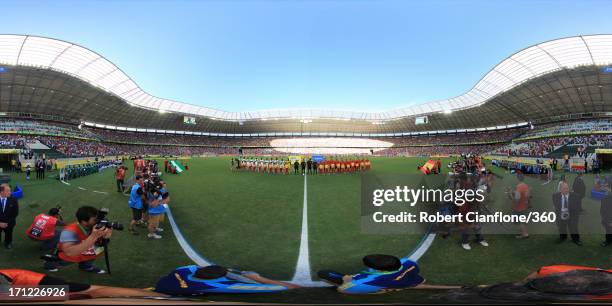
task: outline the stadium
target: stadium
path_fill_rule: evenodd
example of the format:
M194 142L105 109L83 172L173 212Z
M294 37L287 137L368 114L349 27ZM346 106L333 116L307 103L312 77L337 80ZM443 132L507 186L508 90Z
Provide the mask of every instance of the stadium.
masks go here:
M249 270L276 281L241 285L253 294L236 294L237 286L215 292L168 298L183 302L308 303L400 303L611 302L612 282L607 275L597 278L600 291L555 293L553 289L527 292L508 286L543 268L562 265L606 269L612 268L612 212L610 197L612 158L612 34L576 35L540 42L507 55L460 96L370 113L329 108L282 108L248 111L229 111L163 98L140 87L137 80L88 45L37 35L1 34L0 39L0 157L1 179L20 203L12 244L3 233L0 269L22 269L80 283L121 288L154 288L176 269L187 265L228 267L237 275ZM384 208L385 220L410 213L390 204L368 205L369 190L404 186L425 189L451 182L456 186L486 187L488 204L478 213L509 216L504 221L480 226L477 222L408 222L406 217L395 224L372 224L373 209ZM31 233L34 219L56 207L68 225L81 207L109 208L105 219L122 224L125 230L115 229L103 255L98 256L94 274L73 266L50 266L40 257L52 253L55 247L43 250ZM455 287L416 290L382 289L375 295L341 294L318 271L334 270L349 274L363 270L362 257L371 254L385 254L417 264L427 284ZM570 198L580 193L575 181L582 182L580 222L570 206L569 213L581 235L578 239L570 223L571 239L559 241L558 223L527 224L509 217L529 212L555 212L554 196L566 186L571 188ZM132 195L143 179L161 178L165 191L161 221L149 212L148 220L133 217ZM521 183L529 186L529 208L519 209L516 190ZM131 303L127 294L115 294L123 300L105 300L112 303ZM568 212L562 199L560 213Z

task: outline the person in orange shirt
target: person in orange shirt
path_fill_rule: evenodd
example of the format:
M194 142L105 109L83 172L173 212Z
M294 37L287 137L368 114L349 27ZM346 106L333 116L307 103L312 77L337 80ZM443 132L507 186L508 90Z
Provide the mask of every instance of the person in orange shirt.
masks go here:
M512 210L515 215L524 215L528 214L529 205L530 189L528 185L524 181L524 176L521 172L517 172L516 176L519 182L516 187L514 191L511 195L512 203ZM519 223L518 226L521 233L515 238L520 239L524 239L529 237L529 235L526 223Z
M117 192L123 192L124 190L124 181L125 177L126 169L123 165L119 166L118 166L116 170L116 176Z

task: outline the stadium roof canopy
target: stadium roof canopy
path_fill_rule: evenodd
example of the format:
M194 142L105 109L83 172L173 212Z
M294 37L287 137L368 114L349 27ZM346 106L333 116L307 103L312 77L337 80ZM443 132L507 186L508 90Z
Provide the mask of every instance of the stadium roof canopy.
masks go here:
M351 121L344 130L356 132L421 130L426 127L415 127L413 118L420 116L438 117L439 121L427 127L440 129L477 127L494 124L508 124L535 120L554 115L568 115L574 113L611 111L610 80L608 75L612 70L609 66L612 62L612 35L594 35L570 37L544 42L524 49L512 55L494 67L465 94L449 99L378 112L360 112L319 109L283 109L237 112L231 112L193 105L154 96L146 92L133 80L119 68L102 56L84 47L60 40L35 36L13 35L0 35L0 65L10 65L16 74L22 73L27 80L0 76L0 84L4 86L32 86L32 90L60 90L68 78L79 79L91 88L79 87L86 92L98 91L98 94L79 94L84 99L75 101L71 98L70 103L84 103L83 110L78 119L127 126L147 127L146 122L128 117L133 111L124 111L128 116L115 116L113 120L101 118L98 109L92 104L107 103L101 100L113 100L105 109L126 109L128 105L158 113L176 114L172 120L159 118L158 127L177 129L182 127L176 120L184 115L197 117L208 124L197 129L242 132L270 131L262 126L268 120L277 120L277 130L304 131L304 124L318 119L322 126L313 130L332 131L344 121ZM489 106L478 113L493 114L503 111L507 114L477 120L466 118L464 111L483 105ZM540 111L522 115L520 104L538 102ZM3 107L1 111L40 112L40 108L32 105L27 109L20 107ZM48 79L63 79L61 83L41 85L41 73ZM16 104L15 99L23 99L24 92L18 97L11 91L7 99ZM61 108L65 100L50 98ZM158 115L148 114L143 119L151 119ZM550 108L555 113L547 113L541 110ZM590 91L605 87L598 94ZM531 93L522 95L520 88ZM547 95L556 90L556 97ZM533 85L542 90L528 88ZM100 92L105 93L105 97L100 97ZM588 92L581 92L581 86ZM278 125L286 123L293 126ZM596 78L587 79L588 75ZM41 70L49 72L36 73Z

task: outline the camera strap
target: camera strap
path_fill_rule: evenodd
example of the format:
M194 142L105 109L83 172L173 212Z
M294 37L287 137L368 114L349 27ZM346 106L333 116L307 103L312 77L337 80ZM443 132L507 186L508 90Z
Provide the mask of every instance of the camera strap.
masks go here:
M77 223L78 228L83 232L83 234L87 235L88 236L90 234L88 230L79 223Z

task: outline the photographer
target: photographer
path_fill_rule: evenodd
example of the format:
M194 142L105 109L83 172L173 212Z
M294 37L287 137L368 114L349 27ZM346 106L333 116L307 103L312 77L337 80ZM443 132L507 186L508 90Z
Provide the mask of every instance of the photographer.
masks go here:
M142 223L143 201L145 194L143 187L143 177L140 175L136 175L134 184L131 188L130 197L128 203L130 208L132 212L132 219L127 230L134 235L138 235L138 233L135 229L135 225L138 223Z
M521 172L517 172L516 179L517 177L518 183L514 191L510 193L510 191L507 193L512 201L512 210L513 214L518 216L525 215L529 214L529 207L530 189L528 185L524 182L524 176ZM514 237L517 239L525 239L529 238L527 224L523 222L519 222L518 226L520 234Z
M148 232L149 230L148 238L160 239L163 237L158 233L163 231L159 226L160 221L165 212L164 200L168 198L168 193L162 191L161 181L158 181L158 185L151 183L147 192L148 210L149 217Z
M56 207L49 210L48 214L40 214L36 216L33 222L26 231L26 234L33 240L42 241L41 250L50 250L56 248L59 241L61 231L56 226L65 226L61 214L61 207Z
M469 238L473 233L475 240L473 241L484 247L488 247L489 245L482 235L482 228L480 224L476 222L470 222L466 220L466 215L471 212L477 212L479 203L475 201L469 201L457 207L456 212L463 216L462 221L458 223L458 228L461 232L461 247L467 251L471 250ZM468 190L475 190L474 182L475 178L472 176L468 176L464 173L459 176L459 189Z
M165 181L160 181L160 193L162 194L163 198L162 204L170 204L170 198ZM165 219L165 214L161 214L160 218L159 223L164 223ZM162 231L164 230L158 226L158 231Z
M126 168L122 165L117 167L115 175L116 176L117 192L123 192L125 187L124 186L124 181L126 172Z
M96 243L101 239L109 239L112 234L112 228L102 227L96 227L98 220L98 209L88 206L83 206L78 209L76 213L77 222L66 225L60 235L58 247L57 260L49 260L45 262L44 267L48 272L57 272L59 266L66 266L77 262L80 270L92 273L103 274L107 272L94 266L94 262L97 257L103 253L103 248Z

